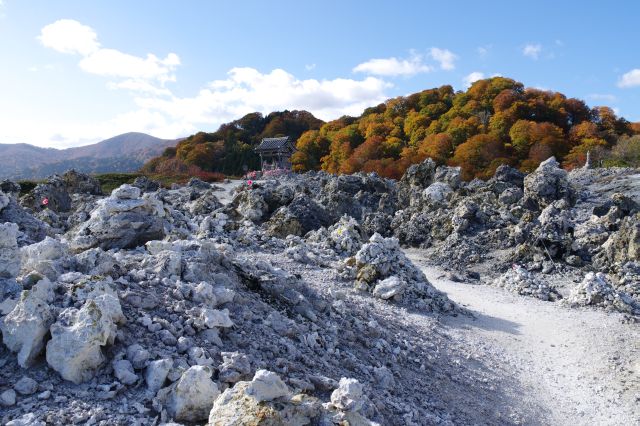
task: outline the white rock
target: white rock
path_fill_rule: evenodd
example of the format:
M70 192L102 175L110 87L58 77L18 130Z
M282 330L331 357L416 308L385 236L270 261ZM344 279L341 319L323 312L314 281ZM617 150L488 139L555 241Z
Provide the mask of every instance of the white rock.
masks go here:
M438 202L444 202L450 195L453 191L451 187L447 183L441 182L435 182L428 186L423 192L422 196L425 201Z
M130 361L126 360L118 360L113 362L112 367L113 365L114 374L119 381L125 385L129 385L133 384L138 380L138 376L134 372L133 366Z
M254 398L258 401L270 401L285 396L289 395L290 391L286 385L275 372L264 370L257 370L251 382L247 388L246 393Z
M176 420L194 422L201 420L207 419L213 405L214 401L220 394L216 384L211 380L212 372L211 367L201 366L193 366L184 372L170 394L167 410Z
M389 299L397 295L401 295L404 291L406 287L405 283L397 276L391 276L387 278L378 282L378 283L373 290L373 295L382 299Z
M201 308L199 314L194 320L194 325L200 329L207 328L213 328L218 327L225 328L232 327L233 323L229 317L229 313L228 309L221 310L206 308Z
M147 384L149 390L156 392L162 387L167 378L167 376L173 365L173 361L169 358L166 358L153 361L148 365L146 371L145 376L145 380Z
M29 413L6 423L6 426L46 426L45 422L38 420L36 415L33 413Z
M60 373L63 378L77 384L92 378L96 369L105 361L100 347L113 343L116 333L116 326L108 313L102 311L101 306L92 300L88 300L80 310L73 308L68 308L62 311L57 322L51 326L51 340L47 343L46 358L48 363L52 368Z
M57 240L47 236L43 241L27 246L21 248L22 264L21 269L23 273L34 271L47 276L50 280L55 280L62 270L59 260L64 257L67 253L66 247Z
M139 188L126 184L125 184L113 190L110 197L121 199L136 199L140 198L140 194L141 192Z
M48 303L39 296L37 291L23 291L19 301L14 308L4 319L0 324L0 328L2 332L4 344L12 351L18 353L17 358L18 364L22 367L26 367L32 364L35 359L42 351L44 347L44 338L49 330L49 328L54 319L52 311Z
M8 223L0 224L0 278L12 278L18 275L20 268L21 257L17 242L18 230L18 224L6 222Z
M193 290L193 300L197 302L201 302L206 303L212 306L216 306L217 303L217 299L214 293L212 285L206 282L200 282Z
M339 382L338 388L331 393L331 403L337 408L344 411L359 411L363 405L363 386L355 379L342 377Z

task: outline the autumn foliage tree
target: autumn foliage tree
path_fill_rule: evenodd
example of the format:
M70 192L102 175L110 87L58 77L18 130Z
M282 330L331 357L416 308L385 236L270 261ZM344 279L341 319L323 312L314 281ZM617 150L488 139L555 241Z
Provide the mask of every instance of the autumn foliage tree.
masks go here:
M640 124L620 119L611 108L598 106L590 109L582 100L567 97L558 92L527 88L521 83L505 77L494 77L474 82L466 91L456 91L448 85L394 98L366 109L357 117L346 116L324 123L304 111L275 112L265 116L254 112L222 126L215 133L197 133L180 142L177 147L150 161L145 167L150 170L168 170L181 164L229 174L241 174L244 164L254 170L258 165L258 159L253 150L263 137L287 135L296 140L297 151L291 159L294 171L321 170L334 173L375 172L383 176L399 178L410 165L431 157L436 163L460 165L465 179L488 178L500 164L508 164L524 171L534 170L540 162L554 155L567 169L583 165L587 152L604 163L632 163L637 141L625 141L625 150L618 149L618 159L614 158L617 140L640 132Z

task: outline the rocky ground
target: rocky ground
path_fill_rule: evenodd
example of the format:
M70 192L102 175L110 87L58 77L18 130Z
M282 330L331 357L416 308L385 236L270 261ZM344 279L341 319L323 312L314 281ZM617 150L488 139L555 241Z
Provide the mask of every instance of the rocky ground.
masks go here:
M372 175L333 176L318 172L250 184L235 181L214 185L195 180L168 190L143 177L104 196L95 179L73 172L51 178L20 199L15 182L0 183L0 310L3 345L0 351L0 419L8 425L75 424L350 425L497 424L594 424L632 424L639 414L638 320L640 311L640 171L629 169L578 170L567 174L551 158L528 176L502 165L490 181L461 182L459 168L437 167L429 160L410 168L399 183Z

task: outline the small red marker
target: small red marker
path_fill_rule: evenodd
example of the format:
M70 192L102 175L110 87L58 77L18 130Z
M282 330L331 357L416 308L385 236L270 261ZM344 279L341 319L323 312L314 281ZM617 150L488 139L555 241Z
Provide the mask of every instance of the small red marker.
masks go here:
M44 198L42 201L42 205L46 206L46 204L47 206L49 202L48 198Z

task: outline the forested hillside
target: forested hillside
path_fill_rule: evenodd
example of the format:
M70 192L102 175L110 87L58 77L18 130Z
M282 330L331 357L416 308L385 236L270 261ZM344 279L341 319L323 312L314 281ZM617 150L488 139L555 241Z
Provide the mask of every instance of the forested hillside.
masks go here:
M490 177L500 164L508 164L524 171L532 171L543 160L553 155L568 169L584 164L588 151L596 165L640 165L640 136L632 136L640 130L637 124L618 117L610 107L589 107L581 100L567 97L561 93L524 87L522 83L503 77L496 77L475 82L468 90L456 92L448 85L389 100L382 104L366 109L360 117L347 116L325 123L305 111L274 112L265 117L258 113L249 114L238 120L223 125L214 133L196 133L145 165L143 173L178 174L193 171L217 172L232 175L242 174L244 164L250 169L258 168L258 158L252 151L263 137L287 135L297 141L297 151L293 158L294 169L299 172L322 169L332 173L375 172L387 177L399 178L408 166L431 156L438 164L461 165L465 179Z
M143 172L147 173L172 174L181 174L191 171L199 171L223 173L227 175L242 175L245 164L251 171L257 169L259 165L259 157L252 151L264 137L289 136L295 141L306 131L319 129L323 122L307 111L285 111L271 113L265 117L260 113L250 113L239 119L222 125L216 132L210 133L200 132L185 139L178 143L176 147L167 148L162 155L151 160L143 168Z
M584 164L588 150L595 162L610 156L609 151L621 137L633 135L633 126L625 120L617 117L610 107L589 108L583 101L567 97L560 93L529 88L525 89L523 84L507 78L497 77L475 82L466 92L455 92L451 86L427 90L405 97L398 97L366 110L357 118L345 117L326 123L319 129L304 133L297 142L298 151L294 156L294 166L297 171L321 169L334 173L352 173L358 171L375 171L384 176L399 178L409 165L431 156L438 164L461 165L465 179L490 177L500 164L508 164L530 172L543 160L554 154L567 169ZM632 151L638 156L640 142L637 138L623 139ZM624 158L608 159L624 165Z

